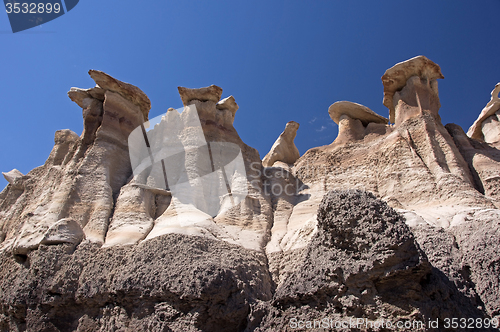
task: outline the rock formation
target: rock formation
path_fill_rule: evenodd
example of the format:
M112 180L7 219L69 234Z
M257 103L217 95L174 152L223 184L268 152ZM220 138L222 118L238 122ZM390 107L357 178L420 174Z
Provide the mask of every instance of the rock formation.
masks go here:
M396 106L398 106L401 93L397 93L408 84L408 80L411 84L415 83L417 85L410 90L415 93L406 97L412 99L413 104L418 103L425 103L424 107L429 109L430 103L437 116L437 110L440 107L438 95L437 79L443 79L444 77L441 72L440 67L424 56L418 56L399 63L388 69L382 77L382 81L384 86L384 93L383 104L390 109L390 116L389 118L391 123L403 122L408 112L404 112L398 120ZM419 90L418 86L422 84L431 89L426 89L424 100L421 101L422 96L419 96ZM400 108L405 106L400 105Z
M51 228L64 219L69 218L77 222L84 232L86 240L103 244L117 196L130 175L130 166L127 143L128 136L133 129L143 123L149 110L149 100L145 94L137 88L116 80L101 72L91 70L89 74L94 77L99 86L88 91L71 89L69 96L83 107L84 131L80 137L69 130L57 131L55 137L55 145L45 164L22 177L22 190L15 193L10 191L4 192L8 197L4 209L2 227L5 234L5 240L1 247L12 248L15 254L25 255L38 247L43 239L61 228ZM68 241L74 242L75 238L70 234Z
M286 164L292 164L300 157L300 153L294 143L294 141L299 125L297 122L291 121L286 124L285 129L280 135L271 148L267 155L263 158L262 162L264 167L272 167L275 162L282 162Z
M244 143L232 125L238 106L233 96L221 100L223 90L216 86L194 89L178 87L183 109L168 109L165 115L148 120L150 101L140 89L97 71L89 71L97 86L89 89L72 88L67 95L83 109L84 130L80 136L69 130L56 131L54 147L45 164L24 175L15 170L3 174L9 182L0 197L0 331L245 331L298 330L302 327L369 331L395 323L400 331L445 330L445 318L464 318L485 321L500 319L499 241L500 231L500 163L497 86L489 103L466 135L460 126L440 123L437 78L444 78L438 65L421 56L396 64L383 75L384 103L390 110L390 121L362 105L345 101L333 103L328 110L333 121L339 125L339 135L331 145L313 148L300 156L293 142L299 125L290 121L262 162L257 151ZM361 320L364 325L346 327L342 322ZM499 330L490 325L483 330Z
M12 170L8 172L2 172L2 173L4 177L10 184L14 184L16 180L21 178L24 176L19 170L15 169Z
M497 143L500 136L500 127L498 123L500 120L499 116L500 104L500 100L499 96L500 90L500 83L497 83L494 89L491 93L491 98L485 107L481 112L478 118L474 123L469 129L467 133L468 136L477 140L483 140L488 143Z
M386 126L389 120L377 114L367 107L356 103L345 101L340 101L330 105L328 112L333 121L339 126L338 135L335 141L336 144L340 144L352 141L360 140L371 133L378 134L385 134L390 127Z

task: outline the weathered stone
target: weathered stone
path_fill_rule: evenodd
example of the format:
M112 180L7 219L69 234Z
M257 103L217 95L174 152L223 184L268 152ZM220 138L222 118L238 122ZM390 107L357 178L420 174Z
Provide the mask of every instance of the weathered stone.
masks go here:
M370 123L374 122L375 123L388 124L388 119L381 116L377 114L367 107L360 104L355 103L347 101L338 101L333 104L329 107L328 112L333 121L337 124L339 124L342 115L346 115L353 119L361 120L362 125L366 127Z
M394 121L396 127L407 120L425 113L429 114L436 119L436 122L441 122L438 112L440 107L439 97L435 89L429 85L429 81L427 79L423 79L417 76L414 76L408 79L406 86L401 90L396 92L393 97L393 101L395 106Z
M58 244L67 243L71 244L75 246L79 244L85 237L85 235L81 227L78 222L72 219L61 219L49 228L44 235L43 239L41 240L41 244L50 245L54 245Z
M389 120L375 113L367 107L356 103L345 101L340 101L330 105L328 112L333 121L339 125L338 135L334 142L334 144L338 145L361 140L365 138L368 134L384 135L390 127L387 125Z
M271 254L270 268L277 284L273 299L258 330L279 330L296 320L306 320L310 317L327 317L336 321L349 321L349 319L364 318L368 321L384 318L394 322L409 314L414 320L443 319L450 315L483 318L483 313L475 307L475 303L450 286L450 281L430 265L411 232L402 219L395 211L369 193L351 190L347 191L330 191L323 199L318 210L318 221L319 231L305 248L285 253L280 259ZM405 330L426 330L423 326L419 328L414 326Z
M499 96L500 90L500 83L497 83L494 89L491 93L491 99L483 109L480 114L478 118L474 123L469 129L467 135L472 138L480 140L484 140L489 143L497 142L500 138L499 132L498 117L494 115L500 110L500 100ZM491 128L484 128L484 122L490 117L494 119L489 120L495 122L491 125L486 126ZM492 134L488 132L493 131Z
M219 101L216 106L218 110L219 109L222 110L226 109L230 111L233 115L233 118L236 112L239 108L238 104L236 103L234 97L232 96L230 96L226 98Z
M222 88L215 85L210 85L212 86L195 89L193 89L182 87L177 87L182 101L185 106L189 105L191 101L195 100L204 101L211 101L215 103L218 103L221 97L222 93Z
M102 102L104 101L104 95L106 90L98 86L88 89L84 89L72 87L68 93L68 97L74 102L78 104L81 108L87 108L90 103L91 99L96 99ZM85 100L89 98L90 100Z
M87 88L87 93L92 97L98 100L103 102L105 98L105 94L106 90L96 85L96 87L88 89Z
M361 140L365 137L365 128L360 120L351 117L343 113L340 117L338 125L338 135L334 142L335 144L339 144Z
M389 119L391 123L395 123L395 107L397 103L392 100L395 93L403 88L407 83L408 79L413 76L419 77L428 84L437 96L438 92L437 83L436 79L444 79L439 66L424 56L418 56L399 63L387 70L382 77L382 81L384 86L384 96L383 103L390 111Z
M132 129L144 122L144 115L139 107L118 93L106 90L103 104L100 100L90 97L84 97L83 102L84 131L81 138L75 133L69 130L56 131L54 148L44 165L29 173L27 177L23 178L24 194L20 196L18 191L13 191L8 213L3 213L3 226L6 231L6 243L10 243L11 249L17 254L26 255L31 250L36 250L41 243L57 243L44 238L50 228L57 227L59 221L69 219L75 221L83 230L87 241L103 243L108 228L109 218L114 208L114 199L131 174L127 143L128 136ZM136 89L128 88L131 92Z
M135 244L144 239L152 229L156 218L156 208L157 199L153 190L147 190L135 185L133 180L121 188L116 204L112 219L109 226L106 236L104 246L123 245L130 245Z
M264 167L271 167L275 162L279 161L283 162L287 164L292 164L300 157L300 153L294 143L294 141L299 125L297 122L291 121L286 124L284 131L280 135L271 148L267 155L263 158L262 162Z
M12 184L16 181L15 180L24 176L19 170L15 169L12 170L8 172L2 172L3 175L6 180L11 184Z
M83 103L85 99L93 98L92 97L88 92L88 90L74 87L72 87L68 92L68 96L73 102L77 103L80 107L84 108L88 107Z
M105 245L132 244L141 241L148 241L159 236L174 233L200 236L239 244L245 248L263 251L271 217L269 200L263 193L260 173L262 167L257 151L244 144L232 125L232 112L224 106L231 107L233 97L218 106L212 100L204 101L196 98L180 112L170 108L165 115L151 120L156 125L146 124L149 147L146 146L141 128L137 128L138 140L129 141L130 150L145 153L144 158L150 161L148 151L154 156L173 149L184 156L174 159L163 159L164 163L156 163L139 175L135 174L135 178L124 187L118 197L115 212L111 221ZM223 173L212 168L229 148L237 150L230 160L221 165L231 171ZM188 181L178 181L177 174L184 169ZM226 183L219 185L220 179L226 180L230 173L230 194ZM169 198L163 197L168 188ZM222 114L229 115L229 121ZM189 89L190 93L198 89Z
M264 254L244 249L239 246L200 237L175 234L169 234L138 245L101 248L84 242L74 250L67 244L44 246L29 256L29 265L24 265L8 252L0 252L0 302L2 306L0 318L0 327L6 331L26 330L33 331L68 331L110 331L116 329L132 331L237 331L245 328L250 313L262 302L272 300L271 283ZM257 312L254 319L260 321Z
M244 143L232 125L237 105L231 96L220 102L221 88L180 89L184 104L190 104L181 113L170 108L164 116L146 123L138 91L105 76L96 88L70 91L70 97L83 107L84 130L81 137L69 130L56 131L54 148L45 164L14 180L0 195L0 331L108 331L112 330L157 331L273 331L294 329L291 319L304 320L326 317L337 322L353 319L426 322L439 319L442 331L444 317L500 318L498 273L500 218L500 157L495 140L497 124L493 113L480 124L486 142L468 138L460 127L451 124L443 128L439 116L439 98L435 79L441 75L437 66L420 57L388 70L386 85L394 111L395 126L387 124L387 120L362 110L363 106L345 102L333 104L329 111L339 126L339 136L332 144L311 149L299 158L293 141L299 125L291 121L273 147L271 156L282 155L262 165L258 152ZM184 153L170 160L166 153L164 169L150 154L178 146ZM242 159L242 164L220 163L221 143L231 143L237 153L229 153L231 160ZM132 173L136 166L128 151L142 152L138 161L149 160L138 174ZM129 136L139 128L139 143L130 143ZM184 177L163 181L180 170ZM404 331L427 330L421 326L412 326ZM214 176L215 181L206 181L203 176Z
M229 113L227 117L230 118L224 121L225 125L226 124L230 122L231 124L234 122L235 114L239 107L235 100L233 96L230 96L220 101L216 104L216 108L222 111L223 112L227 112Z
M89 74L91 77L99 87L105 90L115 92L119 94L124 98L128 100L140 108L144 118L144 121L148 119L149 110L151 109L151 104L149 99L145 93L137 87L127 83L120 81L101 71L95 70L90 70ZM93 90L91 95L99 91Z
M460 126L453 124L447 124L446 128L454 139L455 143L468 165L473 177L476 189L491 199L496 206L500 209L500 150L491 146L486 143L475 140L468 137Z

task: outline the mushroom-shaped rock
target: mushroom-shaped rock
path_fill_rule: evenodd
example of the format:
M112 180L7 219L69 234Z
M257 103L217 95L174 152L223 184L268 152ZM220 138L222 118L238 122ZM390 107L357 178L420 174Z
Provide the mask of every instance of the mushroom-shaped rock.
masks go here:
M390 116L389 118L391 123L395 123L395 107L393 99L394 94L405 86L409 78L413 76L417 76L428 81L437 95L437 84L436 79L443 79L444 77L439 66L424 56L418 56L408 60L398 63L387 70L381 78L384 86L384 95L383 104L390 109Z
M377 114L367 107L360 104L347 101L340 101L333 104L329 107L329 115L335 123L339 125L338 135L335 141L336 144L344 143L363 139L366 134L374 130L373 126L377 127L378 126L383 127L381 131L385 132L385 127L389 120ZM369 131L367 129L368 125L370 125Z
M212 101L215 103L219 102L222 94L223 89L215 85L210 85L212 86L195 89L192 89L184 87L178 87L179 93L184 106L187 106L192 100L207 101Z
M357 103L346 101L338 101L330 106L328 111L330 116L335 123L339 124L341 116L345 114L351 118L360 120L365 127L372 122L384 124L388 124L388 119L384 117L377 114L367 107Z
M149 99L145 93L137 87L128 83L123 82L114 78L107 74L101 71L95 70L90 70L89 74L98 86L104 90L115 92L134 104L139 107L146 121L148 118L149 111L151 108L151 104ZM99 96L99 90L94 90L90 89L88 89L93 91L87 92L95 98Z
M300 153L294 143L294 138L296 137L296 133L299 127L298 123L294 121L289 121L286 125L285 129L280 135L273 145L271 149L262 161L264 167L272 167L274 163L279 161L283 162L287 164L292 164L300 157Z
M15 180L24 176L19 170L15 169L12 170L8 172L2 172L3 175L6 180L11 184L12 184L16 181Z
M483 122L488 118L496 114L496 112L500 110L500 100L499 96L500 90L500 82L498 82L491 94L491 99L483 109L480 114L478 118L474 123L469 129L467 133L468 136L475 139L484 140L489 143L491 142L498 141L500 138L498 134L498 130L491 130L491 128L483 128ZM493 119L494 125L496 126L488 126L500 129L498 122L499 119Z

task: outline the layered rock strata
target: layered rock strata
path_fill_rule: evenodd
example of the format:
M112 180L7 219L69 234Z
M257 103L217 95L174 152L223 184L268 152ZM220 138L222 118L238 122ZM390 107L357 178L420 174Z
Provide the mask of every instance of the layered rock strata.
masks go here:
M293 323L329 318L328 323L361 319L368 324L384 322L423 322L399 328L405 331L431 330L429 322L439 320L436 330L445 330L444 319L452 317L478 319L500 318L499 244L500 228L499 190L500 168L496 114L497 90L467 136L458 125L440 123L437 78L444 78L438 65L421 56L397 64L383 74L384 103L389 109L391 122L362 105L344 101L335 103L328 109L332 120L339 125L339 135L331 145L313 148L300 157L293 142L299 125L290 121L262 163L256 150L244 144L232 124L239 105L232 96L222 99L222 89L216 86L198 89L178 88L184 107L148 121L149 100L140 89L97 71L89 71L97 86L87 90L72 88L68 94L83 109L84 129L81 137L69 130L56 131L55 145L45 164L24 175L15 171L4 174L10 182L0 195L0 331L83 331L136 330L245 331L296 330ZM231 158L225 160L220 146L227 146Z
M25 255L39 246L42 241L62 228L54 227L63 220L69 218L76 222L83 231L85 240L103 244L119 192L126 183L131 174L127 142L128 136L133 129L145 121L150 103L146 95L137 88L116 80L103 72L92 71L88 73L95 79L99 86L88 91L73 89L67 94L83 108L84 130L81 137L69 130L56 131L54 147L46 163L21 178L20 189L16 192L8 188L4 191L2 228L6 238L1 247L10 248L17 254ZM59 235L60 241L64 241L65 234L69 236L68 242L75 242L73 235L64 232Z

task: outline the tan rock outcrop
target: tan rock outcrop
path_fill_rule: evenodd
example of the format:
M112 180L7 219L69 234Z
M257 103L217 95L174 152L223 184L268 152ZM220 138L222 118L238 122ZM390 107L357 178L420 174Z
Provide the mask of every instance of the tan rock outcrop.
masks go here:
M230 331L241 329L260 331L292 329L293 319L305 321L324 316L335 322L383 317L387 321L433 321L451 317L500 318L500 281L498 277L500 222L500 151L495 140L495 114L488 116L480 125L484 141L467 137L459 125L441 125L436 77L442 76L438 66L419 56L389 69L383 86L393 108L394 126L359 103L341 102L333 104L328 111L339 127L339 136L332 144L311 149L299 157L293 141L299 124L290 121L266 157L263 166L257 151L243 143L232 123L238 106L232 96L219 101L223 90L215 86L199 89L179 88L185 107L144 122L146 103L139 90L99 73L95 89L72 89L68 96L82 107L84 129L81 137L69 130L56 131L54 148L45 164L24 175L15 173L0 197L0 331L124 330L185 330Z
M500 119L499 113L500 107L500 100L499 96L500 90L500 83L497 83L494 89L491 93L491 99L483 109L480 114L478 118L474 123L468 130L467 135L472 138L479 140L483 140L489 143L498 142L500 139L500 127L499 123Z
M370 123L377 123L386 124L388 123L388 119L377 114L367 107L360 104L347 101L338 101L333 104L329 107L328 112L333 121L337 124L339 124L341 116L345 114L349 116L350 118L360 120L362 124L366 127Z
M72 87L68 93L69 98L74 102L78 104L80 107L85 108L89 106L83 101L88 98L92 99L93 98L98 100L102 102L104 101L104 94L106 90L98 86L88 89L84 89Z
M79 244L85 237L85 234L78 222L72 219L62 219L50 227L44 235L43 239L41 240L41 244L50 245L54 245L58 244L67 243L71 244L75 246Z
M388 69L381 78L384 86L384 93L383 104L389 109L390 113L389 119L391 123L397 123L396 107L398 104L398 100L394 100L394 96L396 92L400 91L403 87L407 85L407 82L411 77L416 76L420 78L423 84L427 86L432 90L434 95L438 95L437 79L444 79L439 66L424 56L418 56L399 63ZM439 99L437 99L438 110L440 108ZM415 96L410 96L411 98L415 98Z
M221 135L228 135L237 136L237 134L233 127L233 125L235 114L239 107L232 95L220 101L223 89L215 85L210 85L212 86L195 89L180 87L178 89L182 102L184 106L195 105L201 122L204 128L205 134L207 137L212 136L216 137ZM213 127L212 130L206 127ZM209 132L214 132L213 135Z
M189 105L192 100L207 101L211 101L215 103L218 103L221 97L223 89L215 85L210 85L212 86L195 89L188 88L182 87L178 87L178 90L181 97L182 102L185 106Z
M339 144L361 140L367 135L371 133L385 134L388 129L388 119L377 114L367 107L360 104L347 101L338 101L330 106L328 111L330 116L335 123L339 125L338 135L334 143Z
M218 102L216 106L217 109L223 111L228 110L230 115L231 115L231 125L234 121L235 113L239 108L238 104L236 102L233 96L230 96ZM226 120L225 123L229 122L229 120Z
M151 102L145 93L136 86L120 81L101 71L95 70L90 70L89 74L94 81L96 82L97 86L107 91L116 92L124 98L140 108L145 120L148 119L149 110L151 109ZM102 94L102 90L92 88L94 89L89 89L89 94L95 98Z
M232 96L218 102L223 89L215 86L198 89L179 88L181 98L186 106L181 110L169 109L165 115L157 117L144 124L148 130L146 135L141 127L136 128L129 138L129 147L138 157L131 160L135 176L122 190L118 197L115 211L106 238L105 246L132 244L153 239L160 236L173 233L198 236L235 243L253 250L263 250L268 234L272 216L270 203L262 188L262 166L257 151L244 144L232 124L238 106ZM143 166L152 159L161 161L148 166Z
M500 209L500 150L486 143L468 137L460 126L453 124L447 124L446 128L452 136L456 145L467 162L473 176L475 185L477 190L487 196L493 199L496 206Z
M283 162L287 164L292 164L300 157L300 153L294 143L294 141L299 125L297 122L291 121L286 124L284 131L280 135L271 148L267 155L263 158L262 162L264 167L272 167L275 162L279 161Z
M8 172L2 172L3 175L6 180L11 184L13 184L14 183L16 179L21 178L24 176L19 170L15 169L12 170Z
M72 89L69 93L70 98L83 106L84 130L81 137L69 130L56 131L54 148L45 164L29 173L23 181L23 187L28 188L12 202L8 212L4 214L3 229L6 241L11 244L14 253L24 255L38 247L40 243L59 243L55 234L60 232L67 234L75 232L74 236L79 239L78 227L83 230L87 242L104 243L110 217L115 205L115 199L131 174L127 143L128 134L137 126L143 123L149 109L149 100L142 91L126 83L116 80L108 75L97 71L90 71L91 75L100 87L87 90ZM92 96L103 97L103 101ZM70 225L64 220L71 220ZM74 227L75 221L79 226Z
M454 217L462 211L478 208L485 209L494 208L494 200L479 193L468 165L451 136L441 123L439 116L439 100L435 78L442 77L439 67L424 57L418 57L396 65L387 71L384 79L386 100L394 100L396 125L390 126L384 118L375 114L362 105L346 102L334 103L329 110L332 119L339 124L339 135L332 145L310 149L293 166L293 174L303 185L298 188L297 197L307 197L295 202L286 225L280 228L287 230L285 235L280 235L279 247L284 251L303 247L315 229L317 207L323 196L329 190L353 188L371 191L395 208L416 220L415 224L425 223L446 228L452 224Z

